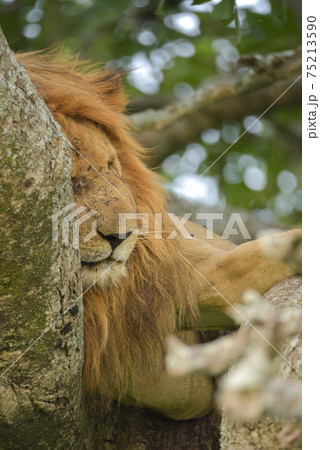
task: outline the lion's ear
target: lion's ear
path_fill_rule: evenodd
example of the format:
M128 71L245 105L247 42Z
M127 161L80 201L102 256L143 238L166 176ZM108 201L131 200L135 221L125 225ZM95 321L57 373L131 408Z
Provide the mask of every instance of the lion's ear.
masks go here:
M100 96L110 105L120 112L124 110L128 103L128 98L124 91L123 84L123 79L125 75L124 71L112 69L107 69L103 71L96 72L93 80L95 84L98 88Z

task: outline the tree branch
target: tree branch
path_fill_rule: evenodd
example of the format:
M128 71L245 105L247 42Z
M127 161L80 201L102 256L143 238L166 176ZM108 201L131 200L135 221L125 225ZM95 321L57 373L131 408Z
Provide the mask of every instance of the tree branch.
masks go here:
M247 321L238 331L209 343L190 347L174 338L169 341L166 362L168 372L178 376L193 373L202 373L215 376L224 373L218 380L218 390L215 395L215 399L223 410L223 419L221 429L221 449L256 448L263 442L263 448L283 448L286 442L294 442L299 446L301 410L301 357L301 277L291 277L274 287L261 299L258 293L249 290L244 297L244 304L236 307L241 312L242 318L236 312L233 319L240 324L245 316Z
M166 362L168 372L174 375L179 376L195 373L203 373L213 376L221 374L238 361L237 365L228 373L221 378L218 384L219 388L216 398L222 407L238 420L248 420L258 419L263 413L288 418L301 418L301 381L298 376L288 381L281 378L278 373L283 363L279 353L283 352L282 346L287 338L293 338L301 333L301 313L299 303L299 278L282 282L282 292L278 291L278 296L275 301L267 297L268 301L264 300L254 291L247 291L244 297L244 304L238 306L236 311L233 315L235 322L240 324L245 316L247 322L240 330L209 343L189 346L172 337L168 343L168 354ZM292 289L293 285L296 289L294 296L298 301L289 307L283 296L283 290L288 294ZM290 366L291 361L284 361Z
M301 357L302 343L301 334L298 329L298 334L285 338L282 346L278 347L285 359L276 357L276 361L281 363L277 375L266 379L265 387L261 396L261 391L252 389L237 392L233 389L228 389L224 391L226 395L223 400L228 406L228 411L237 404L241 411L249 411L251 402L256 402L265 415L258 420L243 422L235 419L224 409L221 427L221 450L233 450L253 448L280 448L301 449L301 379L296 370L301 373ZM299 311L301 307L301 277L292 277L271 289L264 297L268 303L274 305L282 319L282 323L288 327L292 325L300 327ZM290 323L290 312L296 313L297 317L294 323ZM269 368L270 373L274 370L274 366L270 363ZM233 368L229 373L232 377Z
M254 91L250 93L238 95L234 97L218 101L214 105L204 108L184 117L177 122L167 128L165 132L152 130L152 129L137 131L136 138L144 147L157 149L148 156L147 163L152 167L158 167L166 157L180 149L191 142L197 141L201 132L206 129L211 128L220 128L223 122L227 120L239 120L248 115L260 115L275 102L277 107L288 107L301 104L301 79L288 90L296 78L291 78L287 80L278 81L271 85ZM288 147L290 151L299 154L301 146L298 137L289 141ZM286 91L286 95L280 96Z
M298 78L301 72L301 48L295 49L297 50L271 54L265 56L257 55L251 55L247 57L242 57L239 61L239 65L243 67L234 75L228 77L227 81L224 79L214 80L208 83L194 92L192 96L185 100L158 110L149 109L145 111L131 115L131 120L136 131L148 129L152 129L160 131L184 117L204 108L217 103L217 102L252 92L267 86L269 86L280 80L287 80L293 77Z

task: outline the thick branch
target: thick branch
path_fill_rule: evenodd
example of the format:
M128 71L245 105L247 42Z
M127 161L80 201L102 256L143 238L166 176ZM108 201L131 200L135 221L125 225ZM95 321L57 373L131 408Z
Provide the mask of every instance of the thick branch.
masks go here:
M288 107L301 104L301 79L296 83L280 98L279 98L292 84L295 79L291 79L277 82L269 86L247 94L238 95L234 97L219 101L213 105L186 116L171 126L166 129L165 133L150 129L136 132L136 138L144 147L156 149L148 156L147 163L152 167L158 167L166 157L180 149L191 142L197 141L202 131L209 128L220 128L223 122L227 120L238 120L247 115L259 115L262 113L276 101L276 107ZM290 151L298 154L301 148L299 138L291 139L289 146Z
M195 91L193 95L187 99L159 110L155 110L149 109L139 113L132 114L131 117L134 127L138 131L149 129L160 131L176 122L182 118L206 107L211 106L221 101L254 92L264 87L269 86L280 80L296 79L300 76L301 70L301 49L274 54L270 54L265 56L253 55L240 59L239 64L246 68L238 71L235 75L222 79L212 81Z
M229 450L267 448L284 448L297 449L301 448L301 426L299 420L287 420L293 418L298 418L301 411L301 379L296 370L301 373L301 344L301 333L285 340L281 352L285 359L281 359L279 375L266 384L264 400L266 414L279 417L263 417L258 421L254 421L242 423L234 420L224 411L221 428L221 450ZM272 288L264 297L269 303L275 306L281 316L287 312L296 311L301 308L301 278L293 277ZM242 403L242 410L248 409L250 405ZM252 401L260 399L254 397L256 392L252 391ZM285 322L290 327L289 316ZM245 392L242 401L247 397ZM246 401L250 401L248 394ZM242 400L240 395L237 400ZM281 416L288 419L280 419Z
M243 316L238 318L236 313L233 319L242 321L244 316L254 327L253 329L247 322L239 331L206 344L189 347L174 338L169 341L169 352L167 358L167 368L170 373L179 376L192 373L203 373L211 375L221 374L234 364L233 368L218 380L218 389L215 398L223 409L222 433L221 442L223 449L256 448L263 442L263 448L286 448L286 443L295 442L299 449L301 408L301 329L301 277L292 277L271 289L261 302L257 293L248 291L244 299L246 303L238 307Z

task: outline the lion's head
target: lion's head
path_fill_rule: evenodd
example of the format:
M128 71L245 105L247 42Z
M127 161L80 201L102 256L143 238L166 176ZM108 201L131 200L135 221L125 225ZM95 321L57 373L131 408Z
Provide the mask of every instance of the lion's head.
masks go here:
M120 283L127 272L128 260L137 243L138 237L135 231L138 223L133 219L125 221L125 229L119 230L119 218L121 214L153 211L155 206L160 213L163 209L163 199L161 190L155 181L156 176L145 167L138 157L144 151L128 133L128 122L123 113L127 100L122 88L121 74L112 70L83 70L82 64L77 62L71 63L49 55L32 53L18 55L18 59L26 69L30 77L72 145L72 157L71 176L74 198L79 212L80 248L84 287L94 286L102 288Z
M131 189L125 180L121 164L117 153L116 144L102 127L87 120L77 120L65 118L60 118L60 123L64 132L69 139L73 147L72 157L71 176L74 198L78 208L84 210L79 216L80 251L82 267L84 288L95 285L103 288L113 284L118 284L126 273L126 267L129 257L137 243L136 220L125 221L126 229L119 231L119 217L123 214L137 212L137 206Z
M98 391L110 399L125 396L134 379L139 379L139 385L143 387L147 383L152 383L161 369L166 337L174 332L178 322L186 315L195 316L195 283L190 267L178 256L179 240L154 239L151 235L138 236L134 231L138 224L135 220L128 220L119 237L119 215L125 213L148 214L150 232L155 228L155 213L160 213L166 218L164 196L156 175L145 166L141 159L144 149L131 137L124 111L127 101L122 88L121 76L113 70L83 70L81 64L62 61L54 57L36 53L17 55L18 60L26 69L32 81L72 145L71 178L75 201L79 210L80 234L80 251L83 269L85 350L84 385L89 392ZM174 225L169 221L162 226L169 234ZM97 232L88 239L95 220ZM83 219L88 212L90 217Z

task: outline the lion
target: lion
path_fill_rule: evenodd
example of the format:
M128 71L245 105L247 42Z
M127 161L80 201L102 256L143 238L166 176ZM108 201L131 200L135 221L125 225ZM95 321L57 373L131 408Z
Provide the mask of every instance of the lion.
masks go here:
M91 397L98 395L108 402L117 401L149 408L175 420L194 419L212 412L214 401L213 383L210 378L201 375L173 378L166 373L164 366L166 340L171 335L181 334L186 342L198 342L199 330L231 329L235 327L231 314L232 307L241 302L244 291L251 288L263 294L274 285L294 274L296 270L281 262L266 258L262 250L263 238L237 246L217 235L208 240L203 226L190 223L186 226L191 238L186 240L179 232L174 239L166 239L176 228L166 213L166 197L158 176L143 163L146 152L130 134L130 123L125 114L127 98L122 85L122 76L115 70L87 69L86 64L64 61L58 58L37 53L26 53L17 56L65 135L72 144L72 158L71 177L75 203L97 213L79 227L83 288L85 352L83 372L84 391ZM147 214L149 218L149 231L144 233L135 233L140 226L138 214ZM279 243L285 239L299 239L300 229L278 234ZM127 221L120 234L119 217L124 214L132 214L135 218ZM162 216L162 238L155 237L156 218ZM96 234L89 240L84 239L91 230L96 219Z

